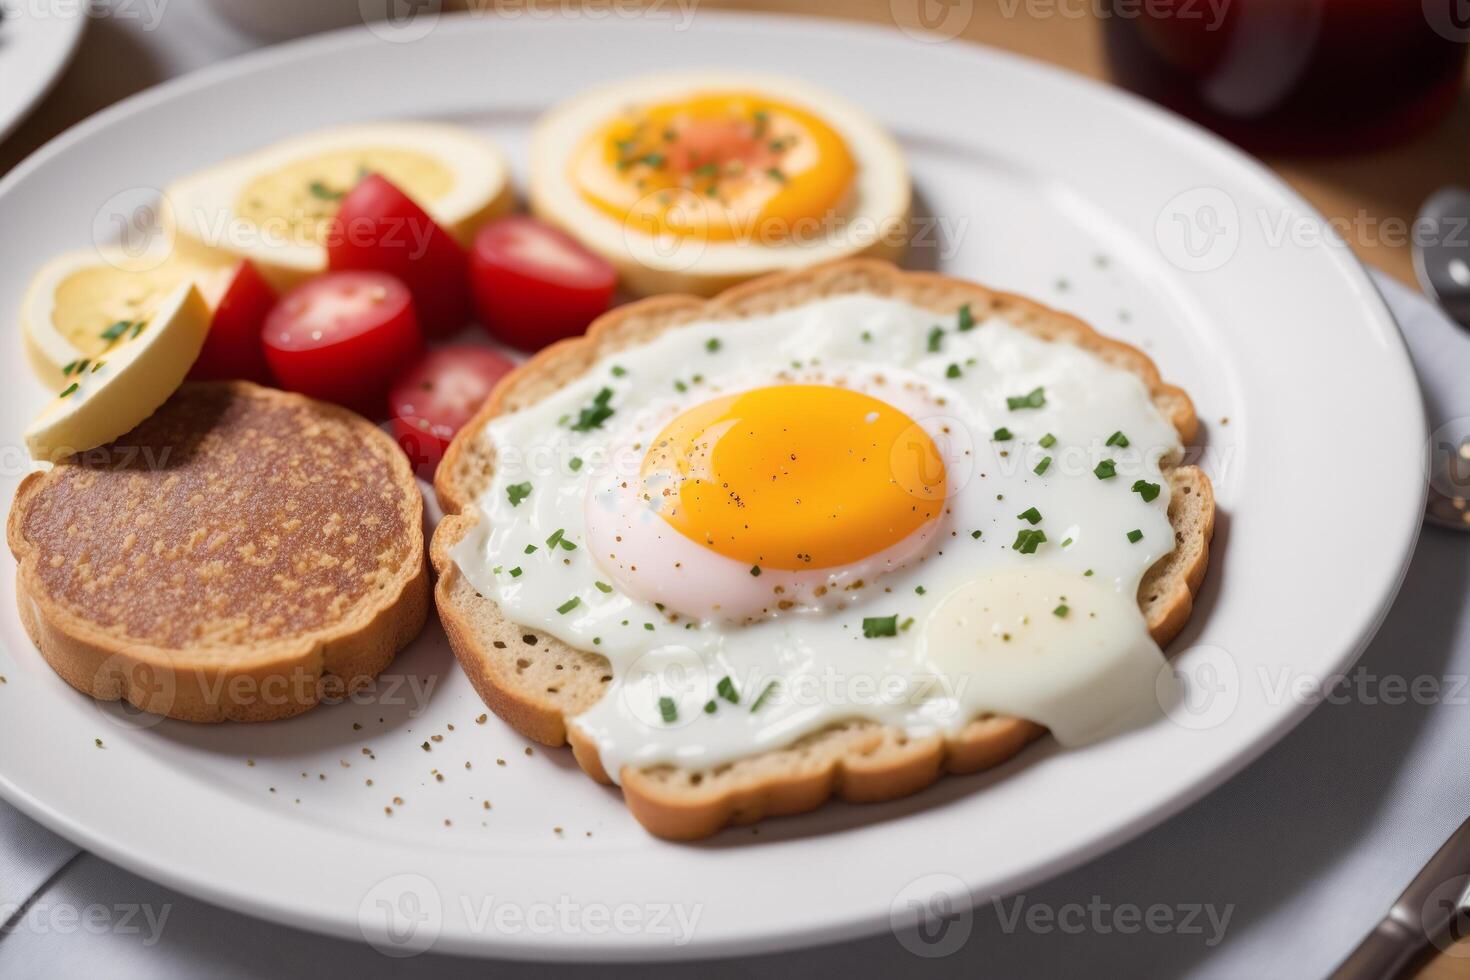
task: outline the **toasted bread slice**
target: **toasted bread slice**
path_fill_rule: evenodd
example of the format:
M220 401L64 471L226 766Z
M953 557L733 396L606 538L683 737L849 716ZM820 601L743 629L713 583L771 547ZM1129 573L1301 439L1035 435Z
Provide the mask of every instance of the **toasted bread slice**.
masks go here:
M269 720L288 717L369 682L422 630L428 611L428 580L423 551L422 498L405 456L386 434L348 410L243 382L184 385L152 416L110 445L74 457L22 481L8 518L8 541L18 562L17 595L22 621L47 662L72 686L101 700L124 699L144 711L190 721Z
M1186 393L1163 382L1149 357L1129 345L1103 337L1079 320L1025 299L936 274L902 272L885 262L857 259L752 281L708 301L676 296L653 298L614 310L593 323L586 336L552 345L502 381L478 415L455 439L438 471L435 488L446 515L432 542L431 559L439 575L435 598L453 649L478 692L493 710L524 735L551 746L571 743L578 762L595 780L610 782L594 745L566 722L597 702L611 678L610 663L601 655L576 649L510 621L459 573L448 552L478 520L469 507L489 483L495 462L483 426L494 417L534 404L618 350L645 343L664 331L700 320L739 320L841 294L864 293L901 299L942 315L969 303L978 320L994 314L1046 341L1075 344L1139 376L1148 386L1156 405L1188 445L1197 433L1197 417ZM619 780L632 814L652 833L669 839L697 839L726 826L813 809L835 794L849 801L880 801L914 793L945 772L966 773L994 766L1011 757L1046 730L1030 721L993 716L977 719L952 737L911 738L900 730L857 719L807 736L789 747L700 772L667 765L621 771ZM1162 647L1183 628L1205 573L1215 517L1210 480L1195 466L1178 466L1168 471L1172 492L1169 513L1177 546L1146 573L1137 597L1153 637Z

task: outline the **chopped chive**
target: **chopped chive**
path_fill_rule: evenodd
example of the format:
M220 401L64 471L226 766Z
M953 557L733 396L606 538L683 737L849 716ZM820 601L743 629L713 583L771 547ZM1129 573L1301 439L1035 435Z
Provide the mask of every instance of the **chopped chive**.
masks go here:
M1116 465L1114 460L1110 459L1104 459L1094 469L1095 476L1100 480L1110 479L1116 476Z
M929 332L927 340L927 350L930 352L936 352L940 351L943 337L945 332L943 328L935 325Z
M533 544L527 544L524 549L523 554L531 554L538 550L537 546Z
M74 382L61 392L58 397L61 398L66 398L75 393L79 388L79 384Z
M926 591L925 587L921 585L915 587L915 593L919 595L925 595Z
M751 707L751 713L758 711L777 687L777 681L771 681L764 688Z
M662 718L665 723L674 723L677 719L677 707L672 698L665 696L658 699L658 707Z
M1087 569L1084 573L1084 577L1092 577L1094 574L1094 569Z
M608 404L613 394L611 388L603 387L595 396L591 405L580 410L577 420L570 426L573 431L589 431L595 428L601 428L604 422L614 414L614 410Z
M309 185L309 190L312 196L322 200L339 201L345 196L345 192L333 190L320 180L314 180Z
M982 531L977 529L977 530L972 531L971 535L972 539L979 539L982 535Z
M946 377L952 379L962 377L962 372L960 366L956 363L950 363L946 370Z
M81 361L73 360L63 367L63 376L69 376L77 369L79 364L84 364Z
M958 315L957 330L963 332L973 329L975 323L970 304L963 304L958 311Z
M136 339L142 331L146 325L146 321L140 320L135 322L132 329L131 338Z
M722 345L720 339L711 337L705 342L705 348L707 352L714 353L719 351Z
M863 619L862 624L863 634L865 638L891 637L896 636L898 618L896 614L888 617L868 617Z
M615 377L624 377L627 373L626 369L618 365L613 365L610 370L611 374Z
M650 631L654 631L655 629L654 624L650 622L643 623L645 630Z
M1064 539L1061 543L1061 547L1066 548L1070 546L1073 542L1072 538L1069 537Z
M569 469L573 472L579 471L583 465L583 459L579 457L573 457L568 462Z
M870 330L864 330L860 335L861 340L866 343L872 341L873 336Z
M1047 433L1038 440L1038 444L1043 448L1050 448L1055 444L1056 440L1055 436L1051 433Z
M1105 445L1110 446L1117 446L1121 448L1127 448L1130 444L1129 439L1120 431L1115 431L1107 440Z
M673 385L676 390L682 393L687 392L688 388L687 384L681 380L675 379Z
M903 622L899 624L899 631L906 631L914 624L915 620L912 616L905 618Z
M1038 523L1043 519L1041 514L1034 506L1029 508L1025 511L1017 515L1017 518L1024 520L1033 525Z
M580 605L581 601L580 597L573 596L556 608L559 614L565 615L575 608Z
M102 360L98 360L91 368L91 373L97 373L103 367L106 362Z
M1014 438L1013 434L1007 427L1001 427L994 430L993 435L993 441L1008 441Z
M558 545L565 550L576 550L576 545L564 537L565 533L563 528L558 528L552 535L547 538L546 544L549 549L554 550Z
M1136 543L1143 538L1143 532L1139 529L1135 529L1127 532L1127 537L1130 543Z
M703 709L704 713L709 714L714 714L717 709L717 703L712 699L707 701Z
M1151 502L1158 497L1161 491L1161 485L1154 483L1150 483L1140 479L1133 484L1131 489L1139 494L1145 502Z
M716 685L716 691L719 696L725 700L733 704L739 704L739 695L730 677L725 675Z
M1038 409L1043 407L1046 403L1044 387L1039 386L1025 395L1007 397L1007 405L1009 410Z
M517 506L531 494L533 488L529 481L507 486L507 493L509 501L512 506Z
M101 339L109 341L114 341L121 337L132 325L131 321L117 321L112 324L103 330L100 335Z
M1045 533L1038 529L1023 529L1018 532L1017 538L1011 547L1020 554L1031 554L1035 553L1040 544L1047 540Z
M613 592L613 587L610 585L601 581L595 581L594 584L597 589L605 594Z
M1052 461L1052 456L1044 456L1033 469L1034 473L1039 476L1044 474L1049 467Z
M750 575L753 577L759 577L761 573L761 569L759 565L753 565L750 570Z
M522 576L523 571L521 567L517 566L510 569L508 574L513 578Z
M1064 604L1060 604L1053 610L1053 614L1059 618L1065 618L1069 611L1069 607Z

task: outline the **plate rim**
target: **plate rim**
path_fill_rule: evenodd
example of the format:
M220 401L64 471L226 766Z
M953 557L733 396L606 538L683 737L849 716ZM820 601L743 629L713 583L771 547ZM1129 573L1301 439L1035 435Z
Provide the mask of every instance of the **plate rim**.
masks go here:
M125 869L201 899L284 925L362 941L359 924L326 912L310 914L219 884L202 875L192 876L131 850L22 788L0 770L0 795L30 817ZM362 27L348 27L249 52L169 80L121 100L52 138L0 179L0 197L69 147L140 112L195 89L273 68L288 68L320 51L358 47L366 49L381 43ZM693 959L789 949L879 932L888 924L887 910L874 910L870 916L790 929L744 942L727 937L701 941L671 953L664 947L616 942L582 942L560 949L520 936L458 943L447 932L433 951L551 961ZM1030 73L1099 94L1161 132L1225 161L1233 175L1253 180L1307 217L1321 219L1320 213L1277 174L1223 139L1138 97L1097 80L988 45L959 40L971 55L991 59L1013 72ZM1309 701L1277 713L1269 726L1224 763L1203 769L1168 798L1103 835L1090 838L994 886L1007 894L1051 877L1114 848L1189 807L1260 757L1305 718L1316 706ZM1419 504L1395 537L1399 550L1378 606L1357 619L1356 639L1337 663L1344 671L1359 659L1390 610L1406 576L1422 525L1419 518L1426 492L1420 472L1406 475L1418 485ZM1404 367L1417 395L1418 387L1404 339L1376 284L1350 249L1329 249L1329 260L1348 286L1357 286L1367 322ZM701 12L701 19L807 30L815 33L895 39L894 27L814 16L722 10ZM436 31L513 30L514 25L464 12L443 15ZM1427 432L1422 397L1418 401L1418 428Z

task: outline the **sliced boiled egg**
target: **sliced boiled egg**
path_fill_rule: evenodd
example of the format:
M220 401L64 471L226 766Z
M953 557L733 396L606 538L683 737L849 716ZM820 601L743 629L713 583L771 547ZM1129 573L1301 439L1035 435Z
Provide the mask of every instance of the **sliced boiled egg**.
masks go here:
M533 210L612 262L629 290L641 294L675 291L708 295L753 276L859 254L897 258L906 243L911 191L907 167L898 145L872 118L856 107L797 80L757 74L696 72L649 76L598 89L561 104L543 117L532 136L530 197Z
M210 325L210 309L193 282L181 282L158 302L150 314L116 321L101 333L99 344L89 346L90 352L63 367L65 387L25 432L26 445L34 458L53 462L77 452L84 452L113 441L147 418L179 387L202 347Z
M153 249L138 255L119 249L68 252L48 262L33 278L22 303L21 320L26 349L34 371L45 383L59 389L70 383L63 369L84 359L94 360L114 343L107 335L114 323L150 319L165 298L173 294L182 283L195 282L210 309L216 306L235 265L227 255L195 249Z
M482 223L509 210L513 201L508 163L500 150L485 139L453 126L424 123L378 123L343 126L289 139L180 180L167 189L168 212L179 237L234 257L251 259L276 289L284 290L327 268L325 238L342 199L366 173L380 173L421 207L464 247Z

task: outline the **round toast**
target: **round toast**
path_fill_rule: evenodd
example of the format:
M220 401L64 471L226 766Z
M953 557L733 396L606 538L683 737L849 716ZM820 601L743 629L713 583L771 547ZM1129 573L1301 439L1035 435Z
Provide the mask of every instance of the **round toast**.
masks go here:
M262 721L288 717L368 684L424 627L428 606L421 494L404 455L388 435L348 410L245 382L185 384L154 415L114 442L28 476L18 490L7 524L9 545L18 562L17 595L22 622L46 661L72 686L100 700L124 699L143 711L189 721Z
M1026 299L937 274L901 271L884 261L854 259L751 281L707 301L685 296L656 297L605 314L582 336L549 347L501 381L477 416L456 436L436 474L436 493L446 515L431 541L431 559L438 576L435 599L452 647L483 701L519 732L548 746L571 744L579 765L596 780L611 783L594 745L566 722L596 702L611 679L609 661L513 623L461 576L448 552L478 520L470 506L490 482L496 460L483 428L494 417L532 405L619 350L648 342L664 331L703 320L735 321L849 292L893 297L947 316L969 303L977 319L993 314L1044 340L1075 345L1142 378L1161 414L1172 423L1187 447L1198 432L1196 412L1185 392L1162 381L1153 362L1137 348L1102 336L1081 321ZM969 773L1005 762L1046 729L1022 719L989 716L976 719L954 736L914 738L897 729L857 719L812 734L787 747L700 772L667 765L621 771L619 781L631 812L652 834L685 841L709 836L725 826L814 809L835 794L851 802L881 801L914 793L945 773ZM1198 467L1175 465L1166 472L1172 487L1169 515L1177 546L1146 573L1137 598L1153 638L1163 647L1184 627L1206 572L1215 511L1211 482Z

